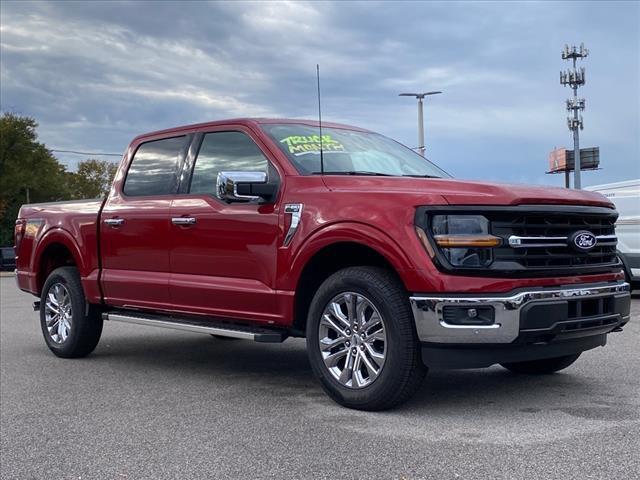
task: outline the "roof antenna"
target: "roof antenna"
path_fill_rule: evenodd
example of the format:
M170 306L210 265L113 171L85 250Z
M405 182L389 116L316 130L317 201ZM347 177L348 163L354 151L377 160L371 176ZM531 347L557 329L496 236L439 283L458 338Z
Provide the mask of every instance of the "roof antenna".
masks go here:
M324 169L323 150L322 127L321 107L320 84L319 68L319 64L317 64L317 87L318 107L318 111L320 142L320 171L321 175L324 175Z

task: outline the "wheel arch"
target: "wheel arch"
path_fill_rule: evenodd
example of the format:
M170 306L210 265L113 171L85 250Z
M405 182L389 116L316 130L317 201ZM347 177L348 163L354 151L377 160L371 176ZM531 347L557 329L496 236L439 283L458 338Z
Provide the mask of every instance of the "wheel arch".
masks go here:
M39 243L37 253L34 259L33 270L36 274L36 285L38 294L40 293L48 275L55 269L64 266L76 266L81 274L84 270L84 266L79 248L69 233L59 227L51 230L44 235Z
M397 244L383 232L364 224L332 225L309 239L294 262L292 270L298 274L296 276L292 326L295 333L304 335L308 309L315 293L321 284L331 275L341 269L354 266L375 266L383 268L393 274L404 288L406 287L402 277L402 271L414 268L409 260Z

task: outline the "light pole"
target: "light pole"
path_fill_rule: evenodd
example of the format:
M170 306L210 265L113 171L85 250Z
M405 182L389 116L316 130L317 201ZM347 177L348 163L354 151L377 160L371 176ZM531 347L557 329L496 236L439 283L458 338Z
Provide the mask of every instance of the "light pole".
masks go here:
M417 98L418 102L418 142L419 144L417 149L422 156L425 156L424 124L423 115L423 100L426 96L439 94L443 93L440 91L429 91L431 92L417 93L402 93L398 96L408 96Z

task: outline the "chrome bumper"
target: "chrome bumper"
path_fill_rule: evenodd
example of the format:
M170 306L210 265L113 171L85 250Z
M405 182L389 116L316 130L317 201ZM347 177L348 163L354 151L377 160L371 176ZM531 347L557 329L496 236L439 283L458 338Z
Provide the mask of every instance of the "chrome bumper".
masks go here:
M418 337L421 342L453 344L464 344L511 343L519 336L521 311L524 307L534 303L542 303L611 296L618 297L631 296L629 283L621 282L607 285L585 285L578 287L567 287L555 289L541 289L524 291L503 295L498 294L480 296L458 295L441 296L421 295L411 296L410 301L415 321ZM494 323L490 325L454 325L444 322L443 310L445 306L467 307L472 309L481 305L494 307ZM623 323L629 320L629 315L621 319Z

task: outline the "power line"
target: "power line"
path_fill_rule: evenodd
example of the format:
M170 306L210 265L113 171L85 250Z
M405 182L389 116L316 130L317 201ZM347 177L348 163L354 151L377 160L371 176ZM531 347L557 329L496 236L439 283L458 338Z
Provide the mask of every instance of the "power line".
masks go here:
M120 157L123 155L120 153L114 153L92 152L85 152L72 150L52 149L48 149L53 152L63 153L67 153L83 155L107 156L116 156Z

